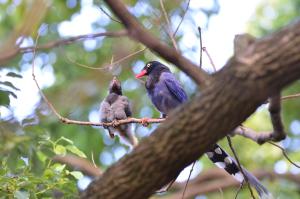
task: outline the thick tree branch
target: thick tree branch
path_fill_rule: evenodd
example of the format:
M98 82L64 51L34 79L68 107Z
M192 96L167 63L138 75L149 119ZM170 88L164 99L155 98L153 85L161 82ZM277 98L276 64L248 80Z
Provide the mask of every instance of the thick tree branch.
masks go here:
M97 198L114 199L122 197L124 199L147 198L157 190L177 176L179 172L206 152L212 145L232 131L248 117L271 96L277 93L283 88L300 77L300 22L296 22L280 31L254 42L242 53L234 57L219 71L213 77L210 86L205 88L200 95L196 96L189 102L179 107L170 114L167 120L154 131L149 137L145 139L129 154L112 166L98 179L92 183L82 194L82 198ZM123 8L118 8L119 3L107 1L113 7L126 16L122 21L126 23L128 12Z
M188 75L199 85L203 85L208 84L210 79L209 75L205 72L197 67L197 66L177 52L175 49L169 47L158 39L153 36L140 25L136 19L130 13L125 6L122 1L118 0L105 0L105 1L115 14L122 22L127 29L130 37L133 39L138 41L142 43L150 49L157 53L162 57L175 65Z

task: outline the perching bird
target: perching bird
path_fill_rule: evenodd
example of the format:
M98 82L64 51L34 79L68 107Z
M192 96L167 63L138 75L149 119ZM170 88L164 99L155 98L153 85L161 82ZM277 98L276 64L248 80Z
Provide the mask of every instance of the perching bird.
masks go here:
M187 101L187 95L183 88L179 82L171 72L169 68L161 63L157 61L152 61L147 63L140 73L136 75L137 79L147 75L146 83L145 85L148 94L151 100L154 105L161 113L164 117L168 115L168 113L174 109L178 106ZM230 157L219 145L215 144L211 150L206 153L209 159L219 167L226 170L229 174L233 176L241 183L245 180L234 158ZM271 196L270 192L259 182L257 178L247 171L248 170L242 169L247 177L249 182L257 191L261 198L270 198Z
M127 97L122 95L122 91L121 84L117 79L118 78L114 77L109 86L109 93L108 95L101 104L100 107L100 114L101 122L113 122L117 120L125 119L129 117L131 117L132 113L131 106L129 101ZM131 129L131 124L124 124L116 127L110 126L104 126L108 131L111 138L114 138L115 132L119 132L120 137L124 139L126 141L133 146L137 146L138 142L137 138L134 135Z

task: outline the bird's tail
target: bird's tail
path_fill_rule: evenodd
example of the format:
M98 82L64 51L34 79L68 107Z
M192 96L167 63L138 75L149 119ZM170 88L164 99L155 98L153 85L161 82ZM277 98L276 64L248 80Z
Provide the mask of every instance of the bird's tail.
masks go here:
M241 183L244 181L244 177L241 171L240 170L238 165L235 159L225 152L219 145L215 144L211 150L209 150L206 154L211 161L219 167L223 169L224 169L238 181ZM259 195L261 199L272 199L273 197L271 193L263 186L255 176L245 169L243 167L243 171L247 178L250 185L254 187Z
M126 141L133 147L136 147L138 144L138 140L136 136L134 134L131 129L131 126L129 125L121 125L120 128L118 128L120 136Z

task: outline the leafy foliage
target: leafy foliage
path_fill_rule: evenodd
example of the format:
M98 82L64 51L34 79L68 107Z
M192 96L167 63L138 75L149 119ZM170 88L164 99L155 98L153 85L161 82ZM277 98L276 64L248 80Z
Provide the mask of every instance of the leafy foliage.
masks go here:
M1 157L5 152L5 157L1 159L1 165L0 180L1 186L0 191L0 195L5 198L36 198L55 197L60 196L64 198L74 198L77 189L74 180L79 180L84 176L78 171L69 171L65 165L53 162L51 158L55 155L64 155L67 153L72 153L85 158L85 154L79 150L76 146L74 146L72 141L63 137L55 141L51 141L47 134L35 135L28 133L28 135L10 135L2 139L1 150L2 152Z

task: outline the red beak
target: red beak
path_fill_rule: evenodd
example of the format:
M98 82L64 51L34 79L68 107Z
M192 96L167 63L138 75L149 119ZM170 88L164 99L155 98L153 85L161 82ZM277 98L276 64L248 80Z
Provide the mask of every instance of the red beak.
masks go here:
M142 71L134 77L139 78L140 78L146 75L147 71L146 70L142 70Z

